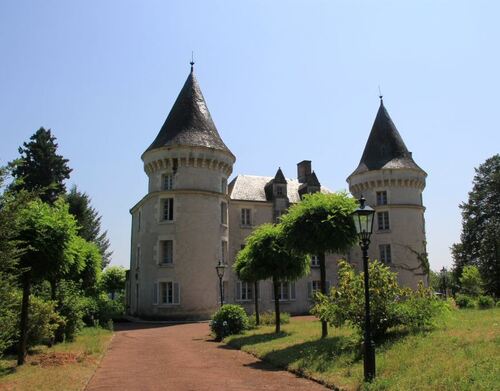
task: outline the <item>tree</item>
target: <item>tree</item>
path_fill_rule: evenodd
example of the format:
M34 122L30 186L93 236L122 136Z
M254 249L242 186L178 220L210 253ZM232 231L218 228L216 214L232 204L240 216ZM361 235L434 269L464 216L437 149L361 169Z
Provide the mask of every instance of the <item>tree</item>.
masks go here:
M26 247L26 251L20 256L19 268L21 276L23 291L20 321L20 334L18 354L18 364L23 365L26 352L26 341L28 325L28 316L29 300L32 282L46 279L53 280L70 272L76 259L70 248L76 234L77 225L73 216L69 214L67 204L62 200L57 200L52 206L39 200L29 202L19 213L16 220L19 225L19 234L18 239L22 241Z
M19 149L21 157L18 161L11 163L13 166L12 175L17 179L13 185L14 190L24 189L31 191L39 191L41 200L45 202L54 203L59 196L65 193L64 179L68 179L72 170L67 166L68 160L56 153L58 145L55 138L52 134L50 129L46 131L42 126L31 138L29 143L25 143Z
M251 268L255 265L250 259L244 258L237 258L236 262L233 265L233 269L237 274L239 279L248 283L254 283L254 297L255 315L256 325L260 324L259 310L258 301L259 303L258 290L258 276L257 272Z
M101 232L101 218L95 208L91 207L91 199L86 193L78 191L77 187L74 185L66 196L66 200L69 205L69 212L74 215L77 220L79 226L77 234L87 241L95 243L97 245L102 258L102 267L104 268L109 264L112 253L109 249L110 245L109 240L107 237L107 231Z
M454 259L454 271L457 278L461 276L463 267L467 265L473 265L477 266L484 282L484 287L487 293L500 298L500 172L500 154L497 154L487 160L476 169L473 181L473 188L469 195L468 201L459 205L462 212L462 225L461 242L452 246L452 252Z
M318 256L320 267L320 290L322 294L327 295L325 255L327 252L340 253L348 250L354 243L356 239L356 232L351 215L357 207L357 202L345 193L336 193L330 194L317 193L304 196L302 201L292 206L282 218L283 232L289 247L304 254L314 254ZM322 338L326 337L328 332L326 321L322 321Z
M464 266L462 270L461 276L459 280L461 288L461 292L468 295L475 297L479 296L482 292L482 287L483 283L478 268L475 266Z
M246 263L246 267L234 266L235 270L239 269L243 274L243 278L252 278L260 280L272 279L274 291L276 333L280 333L280 314L279 299L280 301L279 288L281 282L292 282L305 275L309 272L309 258L286 247L281 225L263 224L254 230L247 238L245 247L237 254L236 264Z
M121 266L110 266L105 269L102 276L102 285L105 291L111 294L111 298L114 300L116 292L122 293L125 289L126 275L126 269Z

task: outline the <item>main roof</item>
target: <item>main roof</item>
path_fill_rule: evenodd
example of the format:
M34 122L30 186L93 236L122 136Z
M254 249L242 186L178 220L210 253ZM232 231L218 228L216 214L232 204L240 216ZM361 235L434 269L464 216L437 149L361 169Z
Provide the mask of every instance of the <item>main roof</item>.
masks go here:
M379 108L363 153L359 165L351 175L360 174L370 170L389 169L406 168L421 169L414 161L403 140L387 111L381 99Z
M199 85L192 69L174 104L168 116L158 134L153 142L145 152L155 149L167 146L193 146L204 147L221 150L232 154L222 140L212 119Z
M229 192L230 198L234 200L255 201L268 201L266 197L265 188L266 184L271 181L274 177L266 176L238 175L233 179L229 185ZM297 179L292 179L286 178L287 188L287 195L291 203L296 203L300 201L299 188L301 184ZM321 192L327 193L331 193L327 188L321 187Z

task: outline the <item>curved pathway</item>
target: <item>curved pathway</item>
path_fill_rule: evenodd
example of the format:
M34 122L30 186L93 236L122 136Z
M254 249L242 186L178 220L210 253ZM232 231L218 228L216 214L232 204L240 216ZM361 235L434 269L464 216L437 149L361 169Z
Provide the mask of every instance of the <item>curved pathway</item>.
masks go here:
M86 388L86 391L108 390L167 390L171 391L200 390L281 390L326 390L323 386L311 381L300 378L288 372L273 367L244 352L228 348L211 340L207 323L172 325L131 324L118 325L117 330L109 349Z

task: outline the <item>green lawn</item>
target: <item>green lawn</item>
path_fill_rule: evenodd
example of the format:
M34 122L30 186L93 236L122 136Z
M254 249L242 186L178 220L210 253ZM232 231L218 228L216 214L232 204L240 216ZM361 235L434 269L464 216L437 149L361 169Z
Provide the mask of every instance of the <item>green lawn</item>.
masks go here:
M41 390L46 391L57 390L74 391L83 389L94 372L112 337L112 332L99 328L85 328L74 342L58 344L51 348L43 346L35 348L27 358L26 364L21 367L16 367L16 361L14 357L6 357L0 360L0 390Z
M377 379L369 386L363 385L363 364L359 347L352 329L348 328L337 329L329 328L330 336L324 340L320 339L320 323L310 318L292 318L291 323L282 327L283 332L277 336L273 332L273 326L266 326L224 339L229 345L239 348L275 365L317 380L331 387L349 390L365 389L374 390L500 390L500 308L486 310L456 310L434 331L413 335L393 335L389 341L376 347L377 355Z

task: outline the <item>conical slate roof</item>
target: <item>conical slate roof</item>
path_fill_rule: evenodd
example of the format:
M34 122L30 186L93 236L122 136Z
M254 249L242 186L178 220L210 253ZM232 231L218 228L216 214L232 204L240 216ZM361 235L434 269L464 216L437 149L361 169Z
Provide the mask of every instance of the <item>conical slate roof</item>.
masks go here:
M356 170L350 175L359 174L371 170L405 168L410 168L421 169L414 161L395 125L389 115L381 99L379 108L368 139L360 162Z
M169 114L157 136L145 152L158 148L177 145L186 146L195 146L206 147L221 150L232 154L222 140L212 119L199 85L191 67L191 71L172 108Z
M278 170L274 178L274 183L284 184L288 183L287 182L281 169L282 168L278 168Z

